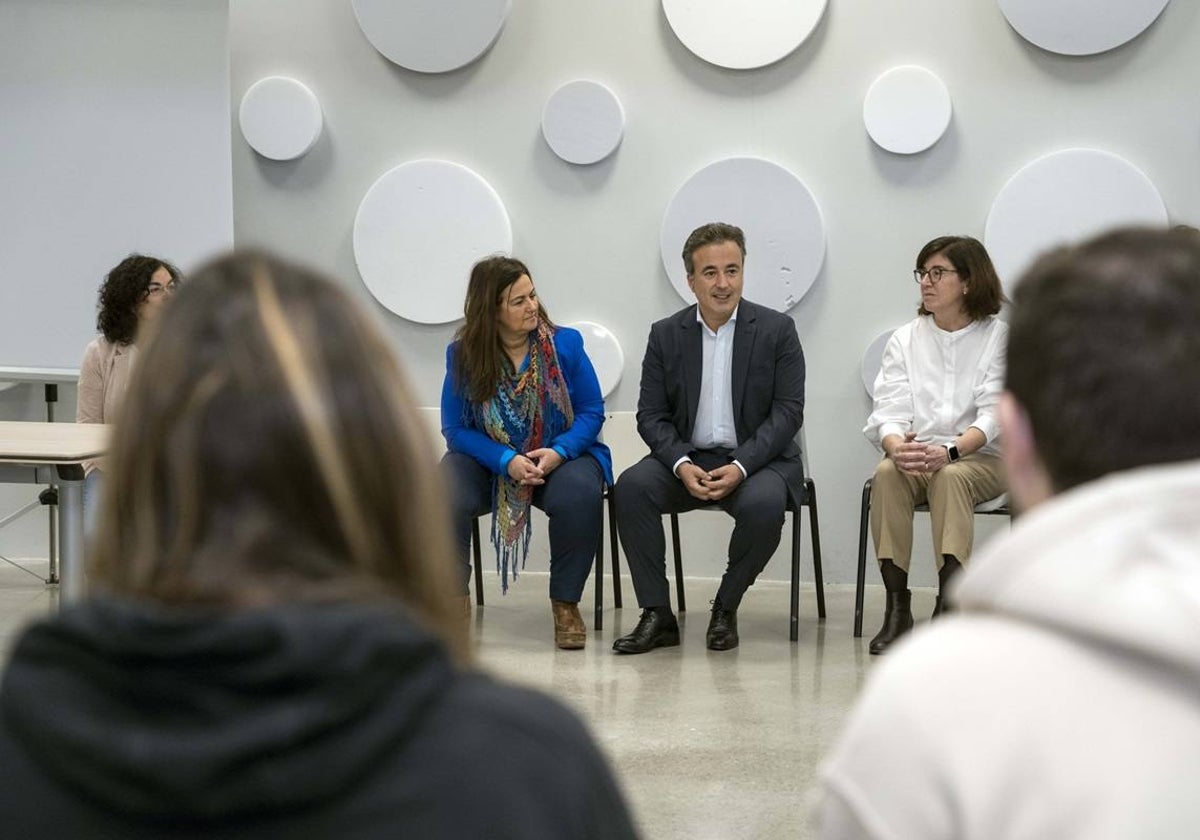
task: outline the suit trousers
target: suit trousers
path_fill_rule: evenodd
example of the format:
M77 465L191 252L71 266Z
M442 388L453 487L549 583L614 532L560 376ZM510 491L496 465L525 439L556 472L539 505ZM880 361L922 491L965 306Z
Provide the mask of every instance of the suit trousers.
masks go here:
M644 608L670 605L669 587L666 575L665 544L662 515L689 511L711 504L690 495L680 479L652 455L621 473L615 488L619 537L626 555L639 605ZM736 610L744 594L771 558L780 541L789 491L782 476L770 469L762 469L746 478L733 492L715 503L736 519L728 550L728 563L715 598L723 609ZM700 467L711 469L729 463L728 453L723 451L700 451L691 456Z
M938 569L944 564L943 555L951 555L965 566L973 546L975 505L997 497L1006 490L1002 460L998 456L974 453L931 474L910 475L899 470L891 459L885 457L875 469L871 494L871 527L878 560L891 559L896 566L905 572L909 570L912 552L914 507L926 501L930 509L935 562Z
M586 455L564 462L547 476L545 483L535 487L532 504L546 513L549 520L550 564L549 598L574 603L579 602L591 571L603 524L602 496L604 483L603 469L593 456ZM441 464L443 477L451 496L451 526L461 574L461 592L467 594L471 571L469 556L472 519L491 512L493 488L497 476L468 455L452 452L445 455Z

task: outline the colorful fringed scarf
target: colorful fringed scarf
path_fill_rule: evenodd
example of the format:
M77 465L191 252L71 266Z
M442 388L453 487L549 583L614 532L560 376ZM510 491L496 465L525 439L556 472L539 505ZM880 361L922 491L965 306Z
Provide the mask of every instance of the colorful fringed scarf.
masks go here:
M489 401L473 405L476 425L496 441L512 447L522 454L542 447L573 424L573 412L566 384L561 371L550 325L541 319L537 328L530 333L528 364L521 372L507 371L498 385L496 394ZM497 567L502 579L502 591L507 592L509 567L516 578L518 572L517 555L522 569L527 558L531 531L530 508L534 486L518 484L506 474L496 477L493 492L492 542L497 551Z

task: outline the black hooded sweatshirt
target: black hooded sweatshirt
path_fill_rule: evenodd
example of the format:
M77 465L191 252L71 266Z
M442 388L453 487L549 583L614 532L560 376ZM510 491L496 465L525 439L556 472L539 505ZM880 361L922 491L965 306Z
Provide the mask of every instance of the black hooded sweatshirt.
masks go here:
M452 666L444 649L397 607L296 605L237 611L180 610L120 600L92 599L27 629L15 648L0 691L0 834L14 838L202 837L267 838L632 838L637 836L612 775L578 718L541 693L514 688Z

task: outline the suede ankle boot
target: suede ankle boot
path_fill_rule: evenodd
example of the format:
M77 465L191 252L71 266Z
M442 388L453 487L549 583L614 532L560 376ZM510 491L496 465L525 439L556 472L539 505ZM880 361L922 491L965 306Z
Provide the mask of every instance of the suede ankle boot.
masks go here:
M911 610L911 590L887 592L887 602L883 625L880 631L871 641L869 647L869 652L875 655L882 654L897 639L913 628L913 618Z

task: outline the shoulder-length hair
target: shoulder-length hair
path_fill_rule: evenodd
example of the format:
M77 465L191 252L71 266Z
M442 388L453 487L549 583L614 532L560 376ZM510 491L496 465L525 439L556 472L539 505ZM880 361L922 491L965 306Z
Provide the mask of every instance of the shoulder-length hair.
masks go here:
M154 256L132 253L111 270L105 278L99 290L97 328L110 343L127 345L133 341L137 334L138 324L137 307L146 296L153 274L160 268L166 268L173 281L179 282L181 275L179 270L169 262Z
M433 448L396 359L375 326L339 288L311 271L260 252L223 256L200 269L161 316L136 369L115 426L93 568L96 581L112 594L166 603L238 607L285 602L401 601L462 659L466 654L464 631L451 580L453 561Z
M967 315L973 321L998 313L1003 303L1007 302L1002 286L991 259L982 243L975 238L962 236L943 236L931 240L919 251L915 267L921 269L929 258L942 253L958 272L961 280L968 285L963 304ZM922 303L917 310L919 315L931 315Z
M518 259L504 256L492 256L479 261L472 268L464 308L465 321L454 336L458 344L454 374L456 388L472 402L481 403L492 398L509 362L502 348L498 328L498 314L508 288L523 276L532 277L526 265ZM554 326L539 298L538 303L539 318Z

